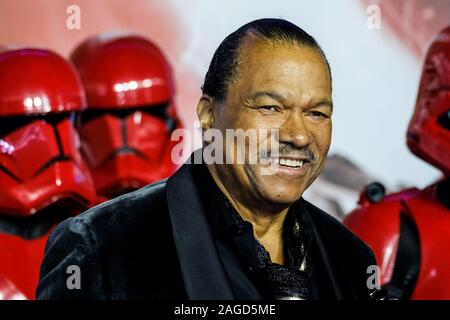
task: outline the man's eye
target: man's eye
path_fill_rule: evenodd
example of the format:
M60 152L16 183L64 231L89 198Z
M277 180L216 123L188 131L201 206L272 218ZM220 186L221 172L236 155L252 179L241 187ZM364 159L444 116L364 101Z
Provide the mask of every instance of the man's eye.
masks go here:
M269 111L274 112L278 110L277 106L271 105L265 105L267 106L262 106L257 109L263 109Z
M311 115L314 117L328 118L329 117L325 114L321 112L317 111L311 111L310 114Z

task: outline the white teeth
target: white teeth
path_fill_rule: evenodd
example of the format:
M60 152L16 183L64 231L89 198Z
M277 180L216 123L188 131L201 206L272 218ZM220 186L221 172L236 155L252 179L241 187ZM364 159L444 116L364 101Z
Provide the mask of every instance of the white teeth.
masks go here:
M302 160L288 159L282 158L277 158L273 157L275 158L261 158L261 163L266 164L271 163L275 164L279 164L285 166L296 168L302 167L304 163L304 161Z
M301 167L302 167L304 162L302 160L284 159L279 159L279 164L282 165L290 167L296 167L294 168ZM273 161L276 163L278 163L278 161ZM277 158L276 160L278 160Z

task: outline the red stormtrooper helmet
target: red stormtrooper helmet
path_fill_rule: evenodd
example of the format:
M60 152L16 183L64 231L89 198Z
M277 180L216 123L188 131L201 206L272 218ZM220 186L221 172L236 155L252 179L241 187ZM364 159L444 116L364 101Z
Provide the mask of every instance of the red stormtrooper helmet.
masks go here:
M88 39L75 49L71 57L81 76L87 94L88 110L82 113L78 128L81 137L82 151L95 181L97 192L104 197L112 197L143 186L171 175L177 167L171 159L171 150L176 143L171 141L171 132L180 124L175 114L174 89L171 67L163 54L156 45L141 36L130 34L107 34Z
M446 177L450 177L450 28L449 26L436 37L427 53L422 74L415 110L409 125L407 136L407 143L410 149L414 154L433 165L442 170Z
M75 70L68 61L51 51L32 48L9 48L0 48L0 262L0 300L5 299L33 298L37 283L46 240L53 226L65 218L79 213L97 202L95 188L88 169L79 152L79 140L74 127L75 113L86 107L84 92Z
M79 142L74 126L75 112L85 108L85 99L80 82L73 67L59 55L46 50L29 48L5 49L0 51L0 188L0 214L8 214L16 216L29 216L57 202L68 201L78 204L85 208L94 203L96 198L92 180L78 150Z
M407 132L407 143L412 152L424 160L442 170L446 177L423 189L412 188L385 196L383 187L376 184L370 185L361 196L358 207L345 218L344 223L373 249L380 267L380 283L388 291L388 295L402 299L441 299L446 300L450 299L450 249L450 104L450 26L438 35L429 48L425 61L415 109Z

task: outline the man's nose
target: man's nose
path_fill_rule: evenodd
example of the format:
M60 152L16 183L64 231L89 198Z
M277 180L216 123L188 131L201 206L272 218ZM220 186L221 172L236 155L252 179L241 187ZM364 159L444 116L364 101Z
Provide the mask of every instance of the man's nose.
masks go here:
M308 146L311 142L310 132L309 130L303 114L295 112L288 117L285 122L280 131L280 141L285 142L289 142L298 147L303 147Z

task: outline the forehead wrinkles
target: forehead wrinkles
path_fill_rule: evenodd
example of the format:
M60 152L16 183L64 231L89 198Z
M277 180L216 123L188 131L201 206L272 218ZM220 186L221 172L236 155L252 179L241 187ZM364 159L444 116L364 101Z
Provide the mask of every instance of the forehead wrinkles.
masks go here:
M326 94L331 93L331 85L326 63L320 53L315 48L302 47L295 44L263 41L254 36L245 40L241 47L233 80L228 89L229 97L238 98L245 98L242 96L255 89L273 89L282 92L290 91L286 88L295 86L295 92L303 95L302 100L311 98L310 91L318 89ZM282 57L287 57L280 65L279 62ZM299 83L292 83L293 78L297 79ZM267 88L265 84L270 82L271 88ZM307 50L300 53L296 52L296 49L301 50ZM274 53L275 48L285 49L287 50L278 50ZM316 63L320 60L320 66ZM318 61L317 56L318 54L320 58ZM303 89L301 93L298 89ZM302 54L302 58L298 58ZM276 88L278 82L278 88Z

